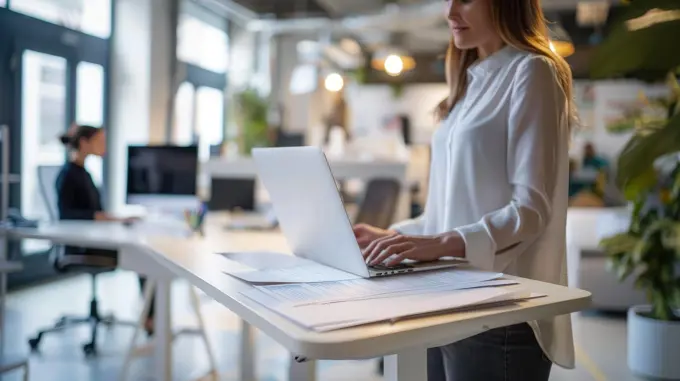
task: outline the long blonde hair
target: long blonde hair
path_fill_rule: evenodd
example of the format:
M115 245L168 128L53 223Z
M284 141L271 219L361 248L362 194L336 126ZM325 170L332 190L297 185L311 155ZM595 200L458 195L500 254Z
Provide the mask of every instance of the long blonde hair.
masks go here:
M493 22L497 31L504 43L517 49L546 57L554 64L559 83L568 101L568 119L571 125L577 123L577 114L573 99L572 76L570 67L565 60L550 49L547 26L541 7L540 0L492 0L491 9ZM478 58L477 49L459 50L451 40L446 55L445 68L446 80L450 90L449 95L436 107L435 114L439 120L444 120L460 99L464 96L468 86L467 70Z

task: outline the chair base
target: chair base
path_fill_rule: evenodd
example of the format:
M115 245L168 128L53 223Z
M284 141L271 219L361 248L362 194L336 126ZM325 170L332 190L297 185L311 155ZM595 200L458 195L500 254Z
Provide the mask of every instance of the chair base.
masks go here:
M40 343L44 335L55 332L60 332L70 328L77 327L83 325L89 325L91 328L91 338L90 342L84 344L82 348L86 356L92 356L96 355L97 349L96 345L97 335L97 330L100 325L108 327L115 325L135 327L137 324L133 322L118 321L113 315L101 315L98 311L97 299L93 299L90 303L90 312L88 316L84 317L65 316L60 318L53 327L39 331L37 335L33 338L29 339L28 343L32 351L38 351Z

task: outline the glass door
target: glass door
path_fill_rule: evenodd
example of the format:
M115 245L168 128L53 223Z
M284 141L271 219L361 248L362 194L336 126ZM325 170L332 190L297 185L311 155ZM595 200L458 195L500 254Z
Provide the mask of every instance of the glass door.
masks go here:
M19 102L15 103L17 131L14 136L20 135L19 144L13 149L20 154L15 156L17 163L13 163L21 175L18 197L18 202L14 203L23 217L43 221L50 220L50 210L57 211L53 201L48 201L44 195L39 178L39 167L61 167L68 159L68 152L59 139L68 129L72 123L85 124L99 127L104 125L105 70L102 65L78 60L67 49L61 55L53 50L49 52L25 48L15 52L14 56L18 57L17 98ZM24 263L25 271L21 274L31 281L53 275L52 252L53 245L49 242L37 240L23 240L13 256ZM86 166L97 186L101 186L103 179L103 164L101 158L88 158ZM50 177L44 186L46 192L55 191L54 178Z
M68 66L66 58L25 49L21 55L21 110L20 115L21 137L21 172L22 176L20 200L20 210L23 216L30 219L49 220L49 207L42 196L38 175L38 168L42 166L60 166L64 164L66 150L59 140L59 136L67 130L68 90ZM27 240L21 244L24 257L43 253L51 248L50 242Z

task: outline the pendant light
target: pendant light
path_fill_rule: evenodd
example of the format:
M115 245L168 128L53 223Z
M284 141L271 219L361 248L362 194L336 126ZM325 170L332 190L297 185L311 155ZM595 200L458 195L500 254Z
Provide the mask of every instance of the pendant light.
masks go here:
M559 21L551 23L548 23L549 33L549 39L550 49L555 53L565 58L572 55L575 51L575 47L569 35L563 27Z

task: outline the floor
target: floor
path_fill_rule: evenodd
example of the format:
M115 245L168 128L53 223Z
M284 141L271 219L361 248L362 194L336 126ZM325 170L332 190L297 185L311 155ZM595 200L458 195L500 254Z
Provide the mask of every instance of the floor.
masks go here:
M30 355L31 381L109 381L118 380L122 357L132 333L130 328L122 327L99 331L99 355L92 359L84 359L81 344L88 338L88 330L84 328L47 336L41 345L40 352ZM573 370L553 369L550 381L631 381L640 379L630 374L626 366L626 324L623 316L606 316L589 312L575 315L575 335L577 346L577 368ZM50 324L62 314L84 314L89 303L89 281L87 277L76 277L10 293L8 300L4 343L6 352L28 352L27 339L39 328ZM222 381L237 380L238 319L222 306L204 297L203 310L212 340L211 344L218 359ZM119 318L132 320L140 307L140 296L135 276L125 271L102 275L98 287L102 310L116 313ZM175 380L204 380L208 367L202 342L194 336L179 337L174 347L175 359ZM360 361L321 361L318 366L318 380L323 381L340 381L349 380L376 381L382 379L376 373L376 360ZM258 380L263 381L285 380L288 355L285 349L264 335L257 335L257 358ZM180 326L191 326L195 324L189 312L188 287L179 281L173 287L173 316L179 317L175 323ZM130 380L141 381L152 380L152 358L140 358L134 361ZM21 381L21 372L0 376L0 381Z

